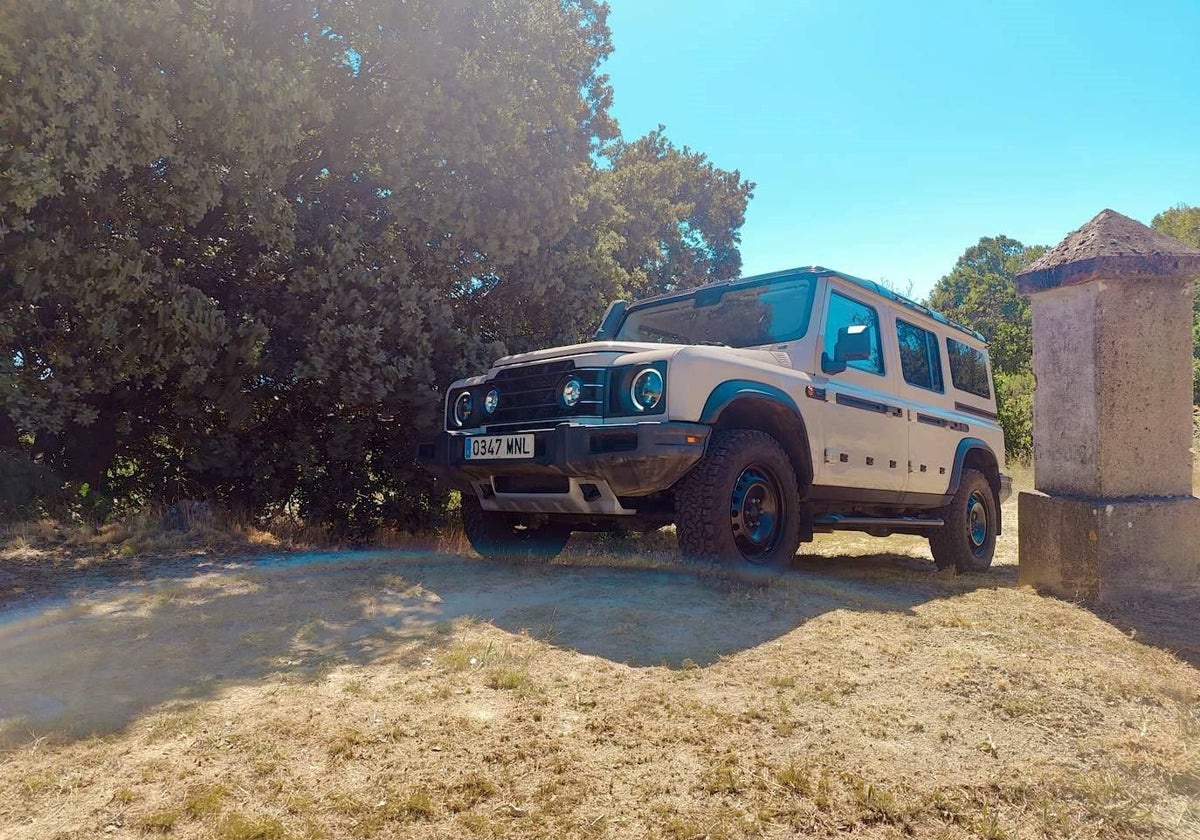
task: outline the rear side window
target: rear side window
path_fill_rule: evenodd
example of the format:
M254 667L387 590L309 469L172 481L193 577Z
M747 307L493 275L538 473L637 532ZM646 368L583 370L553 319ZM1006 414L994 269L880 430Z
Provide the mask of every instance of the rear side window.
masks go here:
M953 339L947 339L947 346L952 382L956 389L985 398L990 398L991 394L987 371L986 357L983 351L975 349Z
M944 392L942 368L937 337L931 332L902 320L897 319L897 329L903 378L908 384L938 392Z
M867 359L852 360L847 363L847 367L879 375L885 374L878 316L874 308L833 291L830 296L825 336L825 353L833 359L838 336L838 330L843 327L860 325L868 327L871 344L871 356Z

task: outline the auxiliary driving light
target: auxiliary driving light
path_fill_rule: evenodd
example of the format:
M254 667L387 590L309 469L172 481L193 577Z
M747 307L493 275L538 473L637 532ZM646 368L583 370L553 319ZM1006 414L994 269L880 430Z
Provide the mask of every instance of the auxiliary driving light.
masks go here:
M563 405L568 408L573 408L578 404L582 396L582 382L578 377L572 376L562 382L559 396Z
M498 407L500 395L496 389L490 389L486 395L483 404L485 412L489 415L494 414Z

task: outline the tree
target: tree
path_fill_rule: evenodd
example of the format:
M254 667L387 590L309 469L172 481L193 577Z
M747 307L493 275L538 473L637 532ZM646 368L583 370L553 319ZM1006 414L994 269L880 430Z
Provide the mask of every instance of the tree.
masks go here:
M989 341L993 370L1007 374L1030 371L1032 355L1032 328L1029 300L1016 292L1015 276L1045 252L1045 246L1027 246L1006 236L984 237L961 256L950 273L939 280L931 291L929 302L932 307L980 332Z
M1152 220L1151 224L1156 230L1176 238L1195 247L1200 248L1200 207L1179 204L1156 215ZM1193 311L1194 332L1193 385L1193 397L1195 405L1200 405L1200 278L1197 277Z
M1161 232L1178 239L1200 249L1200 207L1194 207L1180 203L1154 216L1151 222L1152 227Z
M35 464L38 475L57 474L101 515L112 506L202 496L264 514L286 505L355 533L387 521L415 527L438 515L437 489L412 463L413 442L441 422L441 386L499 354L551 336L579 336L610 296L651 283L691 283L737 270L736 241L750 186L660 136L626 145L608 112L612 92L598 68L611 49L605 4L596 0L367 0L361 3L285 0L68 0L55 4L0 2L0 457Z
M959 258L951 272L935 283L928 302L931 307L980 332L988 340L1000 414L1009 454L1019 458L1028 458L1032 453L1032 321L1028 300L1016 292L1015 276L1045 252L1045 246L1027 246L1006 236L982 237Z
M576 222L564 237L524 257L505 278L495 277L468 295L475 332L504 342L513 352L584 340L595 330L595 319L615 297L636 298L740 276L739 233L754 186L737 173L717 169L704 155L674 146L661 128L633 142L617 141L602 154L604 165L593 171L587 189L578 196Z

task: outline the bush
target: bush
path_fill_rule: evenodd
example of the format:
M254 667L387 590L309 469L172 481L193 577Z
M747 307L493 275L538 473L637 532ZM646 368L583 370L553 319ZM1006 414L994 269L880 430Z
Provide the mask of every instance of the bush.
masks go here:
M998 412L1005 439L1006 452L1009 459L1028 463L1033 454L1033 396L1035 381L1031 373L1023 372L1011 374L997 374L995 378Z
M588 332L608 299L735 277L740 267L737 243L752 185L657 132L626 142L608 111L612 92L599 67L611 49L606 4L597 0L437 0L291 3L71 0L65 3L5 3L0 42L0 444L24 458L10 509L32 505L36 458L70 487L71 510L91 523L190 498L264 517L285 509L356 539L386 525L418 529L438 520L446 493L416 466L414 444L441 427L444 386L510 352L575 341Z
M32 517L41 512L42 506L59 492L62 484L57 475L51 470L9 450L0 450L0 520L12 520Z

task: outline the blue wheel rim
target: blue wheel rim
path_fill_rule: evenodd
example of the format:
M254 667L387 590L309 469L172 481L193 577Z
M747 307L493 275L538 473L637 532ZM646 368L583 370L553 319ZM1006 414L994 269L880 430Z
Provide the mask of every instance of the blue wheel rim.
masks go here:
M973 552L978 553L986 544L989 532L988 510L984 499L981 493L975 492L970 496L967 506L967 529Z
M738 477L731 498L730 518L735 544L745 560L751 563L761 563L766 561L766 557L776 546L781 530L782 508L782 494L779 483L772 471L761 465L755 464L747 467Z

